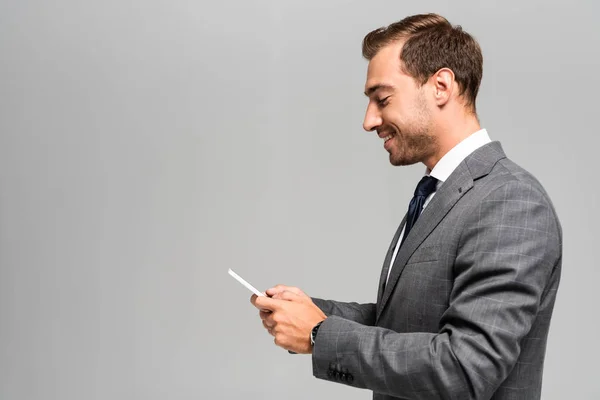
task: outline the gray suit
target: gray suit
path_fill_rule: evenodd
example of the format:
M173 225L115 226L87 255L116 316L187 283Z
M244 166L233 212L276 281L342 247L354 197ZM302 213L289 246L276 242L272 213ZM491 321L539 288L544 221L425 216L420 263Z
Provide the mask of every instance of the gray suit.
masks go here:
M531 400L540 398L546 342L561 271L562 249L562 230L550 199L539 182L531 175L506 157L499 142L492 142L476 150L461 163L439 189L411 231L396 257L387 285L385 281L394 246L402 226L398 230L385 258L376 304L346 303L312 298L328 317L320 327L312 356L314 377L373 390L375 399L476 399Z

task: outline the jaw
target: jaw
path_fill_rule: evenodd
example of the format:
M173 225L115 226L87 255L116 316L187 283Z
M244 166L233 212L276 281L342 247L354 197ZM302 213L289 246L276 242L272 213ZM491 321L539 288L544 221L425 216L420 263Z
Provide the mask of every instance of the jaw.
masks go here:
M429 138L423 136L419 137L420 141L414 141L415 138L409 139L403 138L396 134L390 139L388 149L390 163L395 166L406 166L415 164L420 162L429 167L432 161L438 162L439 158L437 156L439 148L435 139ZM424 144L422 140L428 141Z

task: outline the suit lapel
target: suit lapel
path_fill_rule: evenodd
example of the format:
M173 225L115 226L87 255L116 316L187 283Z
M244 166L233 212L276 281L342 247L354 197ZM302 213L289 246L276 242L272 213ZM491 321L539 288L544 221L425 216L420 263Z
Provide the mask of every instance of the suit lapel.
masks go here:
M378 320L393 290L399 279L408 259L443 219L452 208L473 186L475 180L489 173L498 160L506 157L499 142L493 142L483 146L471 154L459 165L442 185L418 219L396 256L385 290L381 290L387 274L389 264L397 238L402 229L404 222L400 225L388 252L380 281L379 292L384 292L378 296L376 321Z
M383 295L383 291L389 269L392 256L400 235L404 226L406 219L406 213L396 232L393 238L385 258L380 278L378 289L377 300L377 304L380 303Z

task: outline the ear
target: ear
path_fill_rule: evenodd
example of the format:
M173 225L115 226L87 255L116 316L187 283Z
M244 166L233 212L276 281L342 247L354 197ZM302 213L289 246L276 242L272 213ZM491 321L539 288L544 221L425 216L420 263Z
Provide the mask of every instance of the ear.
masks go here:
M435 73L431 78L431 81L433 85L434 91L435 102L437 106L441 107L445 105L451 99L452 93L455 87L455 76L452 70L448 68L442 68Z

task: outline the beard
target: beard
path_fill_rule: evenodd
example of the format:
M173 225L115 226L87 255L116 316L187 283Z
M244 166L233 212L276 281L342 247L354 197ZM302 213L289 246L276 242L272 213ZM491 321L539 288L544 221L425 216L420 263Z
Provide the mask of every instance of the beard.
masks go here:
M417 132L413 132L411 133L400 134L395 135L392 139L394 142L389 155L390 163L395 166L405 166L424 161L435 153L437 148L437 137L427 133Z
M431 116L426 104L425 99L422 95L417 97L417 100L413 114L414 116L412 120L404 125L401 130L395 132L394 136L390 140L392 145L389 152L390 163L395 166L404 166L422 162L436 153L439 147L437 135L432 134L433 126Z

